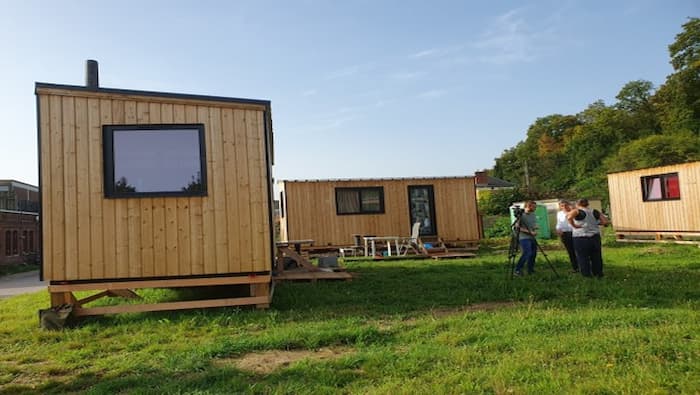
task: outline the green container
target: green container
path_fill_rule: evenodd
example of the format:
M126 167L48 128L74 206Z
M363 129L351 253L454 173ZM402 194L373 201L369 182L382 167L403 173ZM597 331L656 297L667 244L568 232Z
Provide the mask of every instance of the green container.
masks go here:
M537 234L536 239L549 239L553 236L550 230L548 215L546 206L538 204L535 211L536 218L538 226ZM510 218L512 224L515 219L514 210L514 206L510 206ZM522 210L524 208L524 204L518 204Z

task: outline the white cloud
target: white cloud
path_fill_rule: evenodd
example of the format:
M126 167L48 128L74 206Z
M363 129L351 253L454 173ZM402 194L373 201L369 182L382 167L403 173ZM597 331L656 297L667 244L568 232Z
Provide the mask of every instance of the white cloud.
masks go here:
M538 31L534 29L526 22L521 9L514 9L495 18L474 44L474 48L478 50L477 59L483 62L495 64L506 64L528 62L534 61L542 51L543 42L554 35L551 28Z
M317 94L318 93L316 89L308 89L301 92L301 96L306 97L313 96Z
M422 99L431 100L437 99L447 94L447 90L441 89L434 89L426 91L425 91L417 95L417 97Z

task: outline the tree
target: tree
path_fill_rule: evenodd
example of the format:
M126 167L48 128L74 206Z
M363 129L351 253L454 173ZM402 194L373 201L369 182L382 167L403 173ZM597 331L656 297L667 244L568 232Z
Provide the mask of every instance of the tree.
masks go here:
M690 133L677 133L679 134L661 135L655 135L637 140L623 147L613 156L606 160L606 168L610 171L622 171L635 169L668 165L700 160L700 136L694 135Z

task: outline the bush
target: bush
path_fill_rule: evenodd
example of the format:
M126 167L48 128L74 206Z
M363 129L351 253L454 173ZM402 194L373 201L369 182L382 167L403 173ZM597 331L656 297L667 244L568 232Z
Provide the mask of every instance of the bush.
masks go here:
M492 225L484 230L484 234L485 238L511 237L511 222L509 217L504 216L495 220Z

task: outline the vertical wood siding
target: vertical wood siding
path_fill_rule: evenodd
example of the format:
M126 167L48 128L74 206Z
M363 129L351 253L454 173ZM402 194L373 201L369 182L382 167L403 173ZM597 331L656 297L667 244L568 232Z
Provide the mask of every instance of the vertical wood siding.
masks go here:
M271 270L271 245L267 164L265 150L264 107L214 102L210 104L156 98L90 94L42 89L38 94L40 138L44 275L46 280L57 281L123 279L258 272ZM161 197L104 199L103 183L102 124L155 124L159 123L201 123L205 125L205 136L208 197Z
M281 222L281 237L288 240L313 239L316 246L335 245L351 245L353 241L352 234L371 234L381 236L409 236L411 231L409 208L408 187L415 185L432 185L434 190L434 201L438 236L446 240L472 241L480 239L474 180L470 177L456 178L336 181L286 181L282 187L285 198L285 215ZM384 189L385 212L381 214L336 215L335 189L339 187L380 187Z
M700 162L691 163L609 174L608 179L612 220L614 228L619 231L651 231L700 232ZM671 173L675 172L679 175L680 200L656 201L643 202L641 177Z

